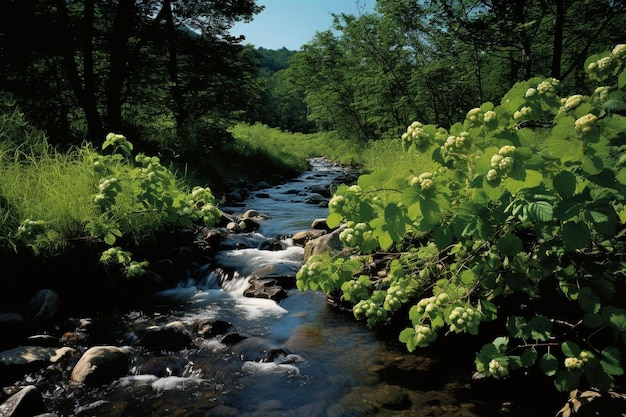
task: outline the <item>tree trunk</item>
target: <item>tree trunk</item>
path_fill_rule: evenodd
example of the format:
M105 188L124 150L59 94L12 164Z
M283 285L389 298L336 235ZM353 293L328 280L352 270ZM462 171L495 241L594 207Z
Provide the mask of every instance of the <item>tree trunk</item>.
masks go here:
M184 104L183 96L178 77L178 67L176 30L171 9L170 0L163 1L163 9L165 13L165 18L167 31L168 47L168 71L171 87L170 89L173 101L175 119L178 134L182 136L185 130L187 116Z
M85 115L89 140L98 141L103 139L103 131L102 121L98 110L95 91L96 86L93 69L93 47L92 43L94 14L94 0L84 0L83 29L84 33L82 45L83 59L83 74L82 81L77 68L73 46L73 37L70 31L70 21L65 0L57 0L57 10L61 35L64 40L63 45L64 67L70 85Z
M532 76L532 64L531 45L531 41L525 28L521 27L519 29L519 37L522 48L522 61L523 79L528 81ZM523 25L525 21L524 11L525 5L525 0L518 0L515 5L515 14L516 18L515 20L519 25Z
M555 0L556 10L553 45L553 51L551 69L551 76L557 79L561 79L561 64L563 48L563 33L565 14L564 0Z
M110 46L109 77L107 81L106 88L107 130L115 132L121 132L123 127L121 110L122 104L122 89L128 74L128 70L129 46L128 41L130 36L133 17L135 14L134 6L135 0L119 0L117 6L116 15L111 34Z

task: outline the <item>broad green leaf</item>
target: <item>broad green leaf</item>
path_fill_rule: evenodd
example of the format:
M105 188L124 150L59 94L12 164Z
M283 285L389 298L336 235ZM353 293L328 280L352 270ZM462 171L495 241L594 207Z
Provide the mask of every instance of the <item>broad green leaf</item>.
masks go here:
M441 214L439 206L434 200L425 199L420 202L420 207L423 218L420 227L424 230L430 230L434 226L438 225L441 220Z
M588 221L592 223L596 231L606 238L612 238L615 236L619 221L618 216L608 202L603 206L595 204L584 211L585 217Z
M433 233L433 240L438 250L443 250L452 244L454 236L451 228L446 226L442 226L436 227Z
M505 180L505 185L507 190L513 195L517 193L520 189L536 187L542 183L543 177L541 173L537 171L526 169L521 179L517 178L510 177Z
M536 201L528 204L528 212L533 219L537 221L546 222L550 222L553 218L553 209L551 204L545 201Z
M559 366L557 358L551 354L547 353L540 358L539 365L540 369L548 376L552 376L556 374Z
M506 190L504 184L500 181L487 181L486 176L483 181L483 191L490 201L494 202L499 201Z
M614 384L614 378L602 369L590 367L585 367L585 376L590 386L597 389L602 392L607 392Z
M476 282L476 277L473 271L468 269L463 271L460 275L460 281L465 285L471 285L473 286Z
M393 177L391 169L387 168L382 168L371 172L373 173L360 175L357 181L357 183L363 190L384 188L387 183L390 180L388 179Z
M604 371L610 375L624 375L624 370L622 366L622 358L619 349L610 346L601 351L601 365Z
M529 348L524 350L520 356L521 360L521 364L522 366L527 368L535 364L538 356L537 351L531 348Z
M340 224L343 219L343 215L335 212L330 212L328 216L327 217L326 222L327 224L331 229L336 227Z
M562 233L564 245L567 250L572 251L585 248L591 243L591 233L587 225L579 222L569 221L564 224Z
M497 337L492 343L496 348L499 353L505 353L508 348L509 338L507 337Z
M535 316L529 320L528 324L531 332L531 336L534 340L541 341L548 341L551 335L552 325L550 319L544 316Z
M561 344L561 349L564 355L568 357L572 357L574 358L579 356L582 350L581 349L579 345L574 342L570 340L567 341Z
M497 316L497 309L496 305L491 302L481 298L480 303L480 310L483 314L486 320L489 321L494 320Z
M575 194L577 182L576 175L568 171L562 171L553 177L553 185L555 189L563 198L571 197Z
M497 240L496 244L496 248L505 256L512 257L520 253L523 249L523 245L521 239L516 236L512 234L507 234Z
M570 370L563 370L558 371L555 377L555 385L560 392L568 392L578 388L580 381L580 373L571 372Z
M619 332L626 332L626 310L612 306L607 306L601 310L601 313L608 325L615 330Z
M583 287L579 292L578 297L578 302L583 311L587 313L595 313L599 312L601 307L601 303L599 297L595 294L591 288L587 287Z
M406 344L408 352L412 352L416 349L417 345L415 330L411 328L406 328L400 333L399 337L399 341Z
M406 231L406 225L404 213L402 211L396 204L389 204L385 207L384 218L386 223L387 229L392 239L397 242L401 240L404 235Z
M583 316L583 323L586 327L593 328L598 328L605 324L605 322L601 315L596 313L588 313Z

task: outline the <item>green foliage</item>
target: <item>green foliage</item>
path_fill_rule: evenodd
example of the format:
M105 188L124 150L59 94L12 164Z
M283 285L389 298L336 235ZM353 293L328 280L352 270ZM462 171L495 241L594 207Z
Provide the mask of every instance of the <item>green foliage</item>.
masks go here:
M352 252L351 258L318 256L308 261L297 276L298 287L343 293L343 299L352 303L355 317L374 327L394 318L402 305L407 305L409 326L398 334L409 351L432 344L442 334L468 333L486 342L474 360L477 372L486 376L504 378L521 369L534 367L552 378L560 392L586 386L607 391L623 373L622 352L626 343L626 311L623 294L626 289L625 237L626 233L626 178L623 167L626 149L626 118L621 111L625 93L626 47L619 44L613 51L591 57L585 64L591 79L603 83L590 95L559 96L560 82L552 78L535 78L516 84L497 105L489 102L467 112L465 120L446 129L414 121L402 136L402 146L418 168L399 175L385 167L361 176L356 185L339 185L329 204L327 222L330 227L344 226L339 238ZM366 276L358 267L345 268L341 265L366 264L372 253L383 250L398 255L384 278ZM505 328L495 337L480 325L493 320Z
M19 252L27 247L37 255L53 256L63 252L73 240L79 239L111 247L102 254L101 260L104 265L119 265L127 278L142 275L148 266L147 261L134 261L131 252L118 245L122 242L130 247L150 238L155 231L171 227L190 227L196 225L213 225L222 215L209 188L198 187L188 190L170 170L161 165L159 159L141 153L132 158L133 145L122 135L108 134L102 146L102 153L97 153L88 145L69 153L55 152L47 146L32 147L28 152L18 152L11 141L3 142L3 154L13 149L12 158L3 157L0 166L0 188L2 215L2 249L12 249Z

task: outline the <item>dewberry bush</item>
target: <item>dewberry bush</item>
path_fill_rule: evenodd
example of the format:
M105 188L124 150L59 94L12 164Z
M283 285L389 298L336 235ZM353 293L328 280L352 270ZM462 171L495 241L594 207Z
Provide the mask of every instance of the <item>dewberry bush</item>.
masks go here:
M613 50L589 57L584 68L596 88L589 93L560 97L558 79L537 77L514 85L498 104L488 102L468 111L464 121L445 128L414 121L401 137L404 149L416 160L414 171L390 178L388 169L362 175L354 185L339 185L330 201L327 222L330 227L345 226L339 237L352 255L313 255L296 275L298 288L340 293L343 300L352 304L355 317L374 327L399 319L408 324L397 336L410 352L456 333L474 335L482 346L475 358L476 374L499 379L531 368L553 378L556 389L564 392L578 388L611 389L624 371L622 352L626 343L625 250L626 193L626 45L617 45ZM377 251L396 254L385 276L369 276L363 273Z

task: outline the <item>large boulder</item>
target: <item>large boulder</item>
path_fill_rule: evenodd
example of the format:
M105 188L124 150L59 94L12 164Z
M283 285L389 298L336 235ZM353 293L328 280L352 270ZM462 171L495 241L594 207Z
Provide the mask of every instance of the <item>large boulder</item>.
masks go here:
M93 387L106 384L127 374L128 370L129 354L128 349L112 346L96 346L87 350L82 356L72 370L70 377L71 381Z
M345 250L345 247L339 238L339 234L345 229L345 224L335 230L307 242L304 247L304 259L305 263L312 255L318 254L329 253L333 255L337 254Z
M36 386L32 385L27 385L18 392L9 397L4 403L0 404L0 416L7 417L30 417L40 415L46 412L42 396Z
M46 324L52 322L59 314L61 307L61 302L59 296L55 291L48 289L42 289L35 294L30 303L28 315L30 320L34 322Z
M12 349L0 352L0 383L6 383L25 374L45 367L66 358L70 357L76 352L75 349L68 347L52 347L30 346L20 346Z
M189 332L182 322L177 321L159 326L151 326L145 329L140 336L138 343L149 351L179 351L193 345L191 334Z

